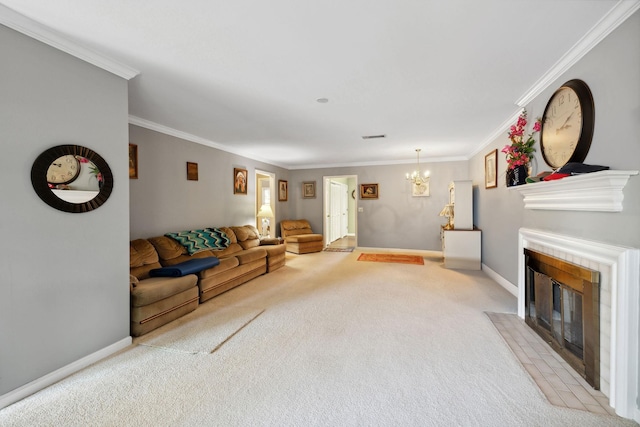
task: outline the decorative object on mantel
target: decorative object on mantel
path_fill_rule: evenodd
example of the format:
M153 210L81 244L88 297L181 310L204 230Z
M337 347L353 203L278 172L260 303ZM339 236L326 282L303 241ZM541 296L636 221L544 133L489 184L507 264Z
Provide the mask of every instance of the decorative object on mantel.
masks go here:
M406 172L406 180L411 181L412 185L412 196L417 197L430 196L429 182L430 184L429 171L425 171L422 175L420 168L420 153L421 149L419 148L415 150L417 154L417 169L410 174Z
M525 129L528 122L526 109L524 109L520 115L516 124L511 126L508 136L512 143L507 145L500 151L506 154L507 165L506 180L507 187L526 184L526 179L529 174L530 163L533 157L534 147L535 142L534 135L540 131L541 127L541 120L537 119L534 124L532 131L525 137Z
M510 188L518 191L523 195L525 208L530 209L580 211L619 212L623 210L623 189L631 176L638 175L638 171L603 170L602 171L577 175L567 179L544 182L539 182Z
M574 176L606 170L610 169L608 166L592 165L586 165L588 164L569 162L571 163L567 163L556 171L548 174L541 179L544 181L550 181L565 178L570 176Z
M443 226L444 231L445 230L450 230L454 229L453 219L454 215L454 204L449 203L451 204L446 204L440 213L439 216L448 218L447 219L447 224Z
M543 113L540 140L541 151L544 161L555 170L570 162L582 162L586 157L590 147L594 131L595 111L592 93L586 83L581 80L576 79L565 82L551 97Z

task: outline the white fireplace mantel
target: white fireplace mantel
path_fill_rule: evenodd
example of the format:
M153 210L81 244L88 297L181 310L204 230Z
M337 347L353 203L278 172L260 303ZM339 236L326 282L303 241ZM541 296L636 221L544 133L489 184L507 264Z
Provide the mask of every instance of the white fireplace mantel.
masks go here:
M518 191L523 195L525 209L559 210L621 212L623 207L623 190L630 177L638 174L638 171L608 170L563 178L558 180L537 182L507 188L512 191Z
M600 320L601 324L601 386L603 386L603 373L607 370L603 362L608 360L608 376L609 387L602 388L603 393L609 397L610 403L618 415L640 422L640 340L640 317L638 307L640 299L640 249L613 245L522 227L519 231L518 289L518 315L523 319L525 315L525 264L524 249L530 249L593 269L601 272ZM608 340L603 340L603 324L607 329ZM605 347L608 356L604 357L602 352Z

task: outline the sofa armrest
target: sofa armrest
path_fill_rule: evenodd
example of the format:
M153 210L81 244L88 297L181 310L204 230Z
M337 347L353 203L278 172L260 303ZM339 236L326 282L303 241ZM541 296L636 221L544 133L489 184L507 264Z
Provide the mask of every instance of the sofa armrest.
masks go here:
M284 243L284 239L277 237L273 237L275 238L262 238L260 241L260 246L273 245L278 245Z

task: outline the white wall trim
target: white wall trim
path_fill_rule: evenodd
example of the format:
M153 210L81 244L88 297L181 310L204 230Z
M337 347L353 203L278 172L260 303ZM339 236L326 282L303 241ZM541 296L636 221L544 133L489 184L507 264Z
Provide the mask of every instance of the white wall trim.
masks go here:
M509 191L519 191L522 195L525 209L588 211L619 212L623 210L623 202L624 196L623 189L631 176L638 175L638 171L606 170L602 171L567 177L559 180L531 183L524 185L508 187Z
M64 37L54 30L23 15L1 4L0 5L0 24L4 25L12 29L73 56L123 78L129 80L141 72L133 68L107 57L68 39Z
M486 264L482 263L482 269L485 273L488 276L504 288L515 297L518 297L518 287L510 282L490 268Z
M608 35L620 25L636 11L640 8L640 0L619 0L607 14L603 17L566 53L523 95L516 102L517 106L524 107L539 95L563 74L567 71Z
M10 405L53 384L76 372L117 352L129 346L132 342L132 338L129 336L98 351L84 357L20 387L10 392L0 396L0 409Z

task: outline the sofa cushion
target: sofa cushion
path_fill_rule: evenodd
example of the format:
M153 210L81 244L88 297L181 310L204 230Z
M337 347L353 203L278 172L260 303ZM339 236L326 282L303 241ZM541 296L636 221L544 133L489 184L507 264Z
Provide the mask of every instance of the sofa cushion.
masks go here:
M206 228L204 229L190 230L178 232L166 233L164 235L177 241L183 246L185 247L189 255L208 250L219 250L224 249L229 246L230 241L224 232L216 228Z
M245 250L234 255L239 261L240 265L247 264L254 261L266 258L267 254L266 250L262 248L257 247L247 250Z
M178 294L195 286L197 282L197 275L188 275L181 277L155 277L139 281L135 287L131 290L131 305L134 307L141 307L172 296Z
M159 236L157 237L149 238L148 240L155 248L161 260L171 260L178 257L182 255L186 255L187 253L186 249L175 240L165 236Z
M295 235L306 234L313 234L310 224L305 218L300 220L285 220L281 221L281 235L285 238L289 236Z
M210 268L202 271L198 274L200 278L205 279L225 272L239 266L239 261L236 257L232 257L222 258L219 259L219 264L213 268Z
M258 232L256 228L250 225L246 225L239 227L231 227L235 234L239 243L243 249L249 249L260 245L260 237Z
M134 276L138 279L145 279L149 277L149 271L152 269L161 267L159 262L158 255L153 245L148 241L144 239L138 239L136 240L130 241L130 275Z
M287 236L286 241L290 243L294 242L301 243L309 242L322 241L324 237L320 234L303 234L305 235L301 235Z

